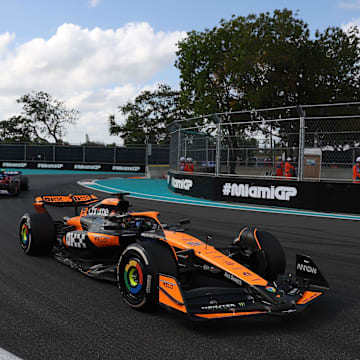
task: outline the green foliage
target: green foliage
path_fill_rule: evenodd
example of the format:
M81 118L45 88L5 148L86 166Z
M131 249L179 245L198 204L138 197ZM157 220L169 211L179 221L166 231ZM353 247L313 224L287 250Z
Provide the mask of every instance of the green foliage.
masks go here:
M75 123L78 118L78 112L74 109L68 110L65 106L64 102L54 98L50 94L40 91L27 94L17 99L18 103L22 104L23 108L22 116L30 125L31 132L33 133L35 138L44 140L49 137L53 139L56 143L61 142L61 138L66 134L67 127Z
M125 123L121 125L117 125L114 114L109 115L109 130L111 135L118 135L123 138L125 144L144 144L147 137L149 142L156 144L165 143L169 141L167 126L175 120L179 120L187 114L179 108L179 92L172 90L170 86L166 85L161 85L154 91L144 91L137 96L133 102L130 101L124 105L118 108L121 114L125 116Z
M181 71L181 90L180 103L183 108L192 110L198 115L217 113L224 113L222 120L228 123L239 122L247 122L254 120L252 113L240 114L231 114L236 111L264 108L280 107L301 104L330 103L352 101L359 101L360 89L359 81L360 71L360 41L358 28L351 29L348 33L337 27L328 28L322 33L317 31L314 38L310 37L308 26L291 11L285 10L275 10L273 14L267 13L237 17L233 16L229 21L221 20L218 26L201 32L191 31L185 39L179 42L175 66ZM244 135L250 126L230 126L223 127L223 137L232 151L231 156L232 161L236 158L236 149L244 145ZM278 123L279 133L295 133L291 123ZM298 139L286 137L282 139L290 146L295 146ZM204 127L212 123L214 119L210 117L203 121ZM268 115L274 119L279 118L280 114L275 111Z
M220 112L226 112L263 107L272 107L329 102L350 101L359 99L359 34L356 28L347 33L336 27L326 29L324 33L315 33L315 39L311 39L307 25L289 10L274 10L273 15L266 13L244 17L232 17L230 21L221 20L219 26L202 32L192 31L180 42L175 66L181 71L181 104L186 108L192 108L198 115Z
M75 109L68 110L62 101L55 99L47 93L41 91L27 94L17 99L18 103L23 104L23 111L20 115L14 116L7 120L0 122L0 140L7 142L35 142L39 143L43 142L47 143L50 137L57 143L64 143L61 139L65 134L68 126L75 123L78 117L78 113Z
M21 116L14 116L9 119L5 121L0 121L0 138L2 142L10 142L8 143L17 142L41 142L34 135L31 125L31 121Z

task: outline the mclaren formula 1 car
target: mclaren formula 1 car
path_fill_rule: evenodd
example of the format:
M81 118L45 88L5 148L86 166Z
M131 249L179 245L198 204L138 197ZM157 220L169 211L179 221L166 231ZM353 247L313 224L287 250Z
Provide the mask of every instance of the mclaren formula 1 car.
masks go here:
M2 191L6 191L11 195L17 196L20 192L22 190L28 190L29 188L28 178L27 177L22 175L23 174L19 171L7 171L2 169L1 171L0 169L0 190Z
M95 195L38 196L34 203L37 212L23 215L20 221L20 244L26 255L52 254L59 261L89 276L117 283L125 302L132 308L140 310L152 310L159 304L187 315L192 319L212 319L264 314L285 315L300 311L329 289L329 285L310 256L296 255L296 273L284 275L286 263L284 252L280 244L272 234L255 228L245 227L238 232L234 241L225 248L217 248L209 244L209 238L202 240L187 233L181 228L188 223L187 219L181 220L176 226L160 223L157 211L129 212L129 204L122 193L100 201ZM75 216L54 221L47 210L48 205L57 206L74 206Z

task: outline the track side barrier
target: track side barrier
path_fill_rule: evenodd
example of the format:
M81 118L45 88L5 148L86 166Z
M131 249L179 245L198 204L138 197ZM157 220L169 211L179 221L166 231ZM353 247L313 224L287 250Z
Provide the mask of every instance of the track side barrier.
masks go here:
M311 210L316 211L348 213L352 213L356 214L360 213L360 184L346 183L314 182L306 182L279 180L263 179L255 179L232 177L217 177L209 175L201 175L191 174L174 171L169 171L167 180L169 189L174 192L185 195L217 201L221 201L271 206Z
M1 168L15 168L20 170L23 169L60 170L90 171L95 171L93 172L102 171L116 172L123 173L121 172L132 173L137 173L141 174L145 173L145 165L139 164L118 164L96 163L70 162L58 162L30 161L7 161L3 160L5 161L0 161Z

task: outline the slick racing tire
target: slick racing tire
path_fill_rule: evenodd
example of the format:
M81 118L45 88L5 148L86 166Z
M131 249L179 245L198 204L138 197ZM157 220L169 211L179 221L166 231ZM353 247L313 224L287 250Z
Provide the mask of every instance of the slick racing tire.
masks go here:
M29 190L29 184L28 177L26 176L21 176L20 181L20 186L21 190L25 191Z
M19 183L16 181L9 183L9 185L8 190L9 194L14 196L18 196L20 191Z
M279 275L284 274L286 266L286 259L284 251L280 243L275 236L268 232L262 231L258 231L258 237L259 241L264 253L266 264L264 275L265 279L269 281L275 281Z
M251 269L259 275L269 281L275 281L280 274L284 274L286 266L286 259L284 251L280 243L275 236L268 232L252 228L244 228L239 234L239 235L235 240L233 244L239 247L242 253L248 254L248 264ZM233 259L236 260L236 255ZM239 262L243 262L240 259Z
M123 299L127 305L134 309L144 311L154 311L158 303L158 274L161 273L176 277L178 274L178 267L171 249L164 244L152 241L147 242L145 241L131 244L125 249L120 258L117 268L117 280Z
M30 214L25 214L21 217L19 227L19 231L20 245L23 250L25 254L32 255L45 255L50 253L52 249L55 242L56 236L56 230L55 225L52 220L49 214L45 213L32 213Z

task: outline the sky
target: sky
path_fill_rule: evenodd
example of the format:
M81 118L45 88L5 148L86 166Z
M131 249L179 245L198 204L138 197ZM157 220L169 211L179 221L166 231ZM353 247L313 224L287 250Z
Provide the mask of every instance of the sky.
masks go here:
M220 19L230 19L232 15L241 16L286 8L298 12L298 16L308 24L313 35L316 30L324 31L329 26L347 27L360 24L360 0L180 0L129 0L0 0L0 121L21 113L21 108L16 99L32 91L44 91L65 102L66 106L79 110L79 118L76 125L69 127L65 140L76 145L84 142L87 133L91 141L122 144L122 140L117 136L110 136L108 130L108 115L114 113L119 124L124 121L117 107L134 100L141 91L156 89L159 83L165 83L179 89L179 73L174 65L178 41L185 39L187 31L201 31L218 25Z

